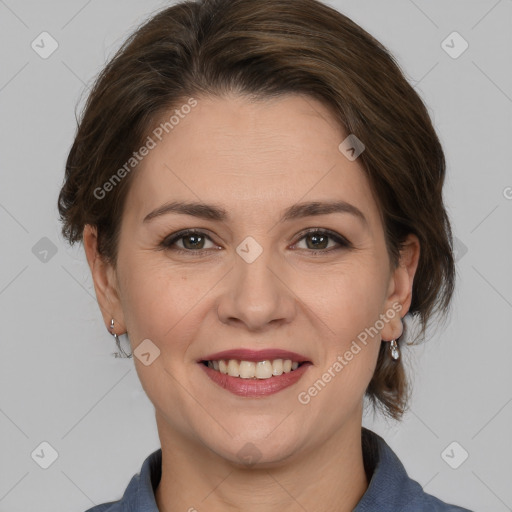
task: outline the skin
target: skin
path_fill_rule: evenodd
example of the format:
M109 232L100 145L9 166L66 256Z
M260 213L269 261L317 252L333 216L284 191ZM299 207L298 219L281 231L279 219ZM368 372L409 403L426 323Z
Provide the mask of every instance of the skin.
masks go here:
M133 178L122 219L117 268L107 265L97 252L95 227L84 227L84 245L106 329L114 317L116 334L128 332L132 350L149 338L161 353L148 367L133 358L141 383L154 407L163 456L161 481L155 494L160 512L193 510L224 511L352 511L368 487L361 447L363 396L375 368L381 340L395 339L402 334L401 318L408 312L420 249L418 239L410 234L396 270L389 264L380 214L359 160L349 161L337 148L346 136L324 105L311 98L295 94L253 102L239 96L198 98L198 104L142 161ZM244 398L230 393L211 381L196 361L212 352L240 348L281 348L304 354L313 364L295 385L263 398ZM394 304L402 307L367 344L306 406L299 402L298 393L308 390L366 328L392 309ZM224 206L230 217L223 222L170 213L143 224L144 216L170 200L199 201ZM349 213L336 213L279 222L283 210L299 202L342 199L361 209L368 225ZM182 237L173 246L189 253L159 249L159 243L173 233L189 228L201 229L208 237L203 242ZM348 239L353 247L343 247L330 237L319 245L302 231L309 228L328 229ZM249 235L264 249L261 255L250 264L238 255L235 248ZM255 446L261 456L255 464L245 466L237 454L248 442Z

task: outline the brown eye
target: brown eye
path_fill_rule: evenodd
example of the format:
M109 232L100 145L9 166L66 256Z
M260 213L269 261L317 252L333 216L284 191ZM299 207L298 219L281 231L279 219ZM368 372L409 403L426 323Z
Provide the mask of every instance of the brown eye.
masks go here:
M165 249L174 250L178 252L199 252L206 251L205 244L208 241L212 242L209 236L202 231L190 230L186 230L177 233L163 240L160 246ZM172 247L181 241L182 243L181 248L178 244L176 248Z
M189 249L203 249L205 238L202 234L190 234L189 235L185 235L179 238L183 241L184 248Z
M315 229L303 233L300 240L306 240L306 245L305 249L313 252L324 253L344 247L349 247L351 246L350 242L343 237L331 231ZM335 243L334 247L328 245L330 240L334 241Z

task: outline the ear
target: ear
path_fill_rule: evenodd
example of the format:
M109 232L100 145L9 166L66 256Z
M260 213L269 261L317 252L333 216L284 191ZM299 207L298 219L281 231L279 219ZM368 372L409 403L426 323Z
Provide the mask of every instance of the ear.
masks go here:
M110 263L106 262L98 252L97 230L95 226L85 225L83 233L83 242L87 260L90 268L94 284L97 300L108 332L120 335L125 333L125 323L120 301L117 277L115 269ZM114 329L110 330L111 320L114 319Z
M399 338L403 331L403 326L401 320L408 312L412 301L412 294L413 282L419 261L420 249L420 244L417 236L413 234L409 234L404 243L403 247L400 252L400 258L398 266L393 272L389 283L388 294L385 304L384 315L388 311L387 317L390 318L389 312L394 311L398 312L385 325L381 332L382 341L388 341Z

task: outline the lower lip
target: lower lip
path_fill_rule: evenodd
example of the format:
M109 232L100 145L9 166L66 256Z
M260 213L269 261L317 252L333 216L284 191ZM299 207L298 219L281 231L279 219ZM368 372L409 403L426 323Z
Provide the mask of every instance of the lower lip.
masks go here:
M303 375L307 370L311 363L304 363L295 370L265 379L245 379L238 377L233 377L210 368L202 363L198 363L206 373L208 377L221 387L236 395L246 397L264 397L278 392L296 383Z

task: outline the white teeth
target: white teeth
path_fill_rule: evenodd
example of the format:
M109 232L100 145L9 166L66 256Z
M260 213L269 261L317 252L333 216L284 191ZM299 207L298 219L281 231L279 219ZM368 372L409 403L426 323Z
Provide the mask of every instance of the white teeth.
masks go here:
M255 378L260 379L266 379L296 370L299 366L299 362L294 361L287 359L266 360L258 362L232 359L228 360L208 361L208 367L233 377L239 377L245 379Z
M259 379L266 379L272 377L273 371L273 366L271 361L267 360L256 363L256 368L255 377Z
M273 374L274 376L278 376L282 374L283 372L283 360L281 359L277 359L272 362L273 369Z
M239 374L241 378L254 378L255 376L256 369L256 365L254 362L246 361L241 361L239 365Z
M238 361L234 360L229 360L227 367L227 374L233 377L239 377L239 365Z

